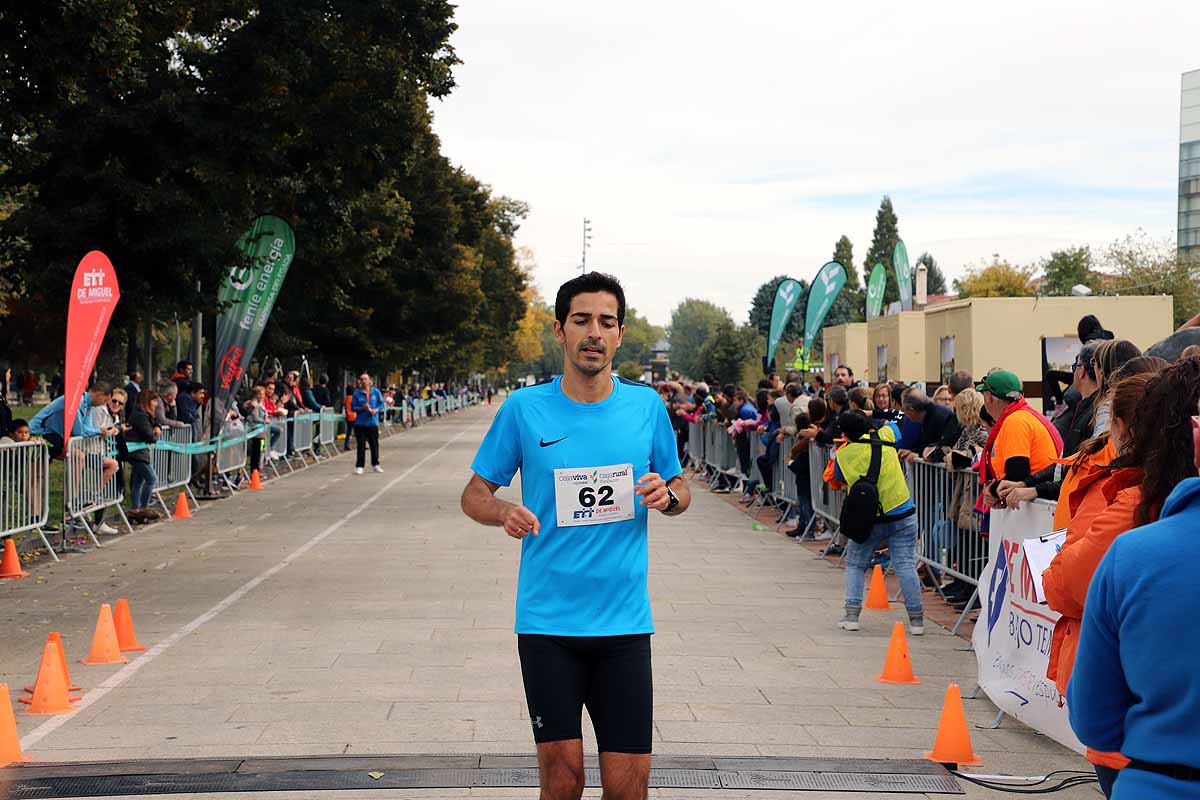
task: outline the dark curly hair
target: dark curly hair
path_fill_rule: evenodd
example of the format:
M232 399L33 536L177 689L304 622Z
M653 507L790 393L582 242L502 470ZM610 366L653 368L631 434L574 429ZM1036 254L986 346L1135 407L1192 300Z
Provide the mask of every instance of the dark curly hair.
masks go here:
M1122 465L1139 466L1143 470L1142 499L1135 512L1134 519L1136 527L1156 520L1167 497L1180 481L1196 476L1191 418L1196 415L1200 394L1200 357L1179 360L1155 375L1146 383L1144 396L1138 405L1132 430L1128 457L1119 459Z

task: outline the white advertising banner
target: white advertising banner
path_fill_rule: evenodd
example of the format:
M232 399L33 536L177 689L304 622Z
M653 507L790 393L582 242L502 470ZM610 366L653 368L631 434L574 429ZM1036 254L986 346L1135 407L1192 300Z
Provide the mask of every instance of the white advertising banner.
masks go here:
M1085 750L1071 729L1065 704L1054 682L1046 677L1054 626L1060 615L1036 601L1033 576L1025 561L1023 540L1052 532L1054 505L1042 502L1026 503L1020 510L993 510L990 515L989 560L980 578L979 590L982 608L972 636L978 663L978 679L981 687L998 708L1037 731L1082 754Z

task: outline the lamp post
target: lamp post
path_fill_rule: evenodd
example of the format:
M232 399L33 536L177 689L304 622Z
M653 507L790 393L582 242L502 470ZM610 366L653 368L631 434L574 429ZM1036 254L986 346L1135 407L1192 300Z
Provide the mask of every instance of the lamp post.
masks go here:
M583 220L582 260L580 266L582 273L586 273L586 255L590 245L591 233L590 220L586 216Z

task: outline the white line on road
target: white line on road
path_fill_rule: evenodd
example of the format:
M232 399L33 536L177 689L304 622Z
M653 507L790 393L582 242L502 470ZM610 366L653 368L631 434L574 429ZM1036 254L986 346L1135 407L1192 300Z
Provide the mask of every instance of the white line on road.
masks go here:
M193 548L193 551L196 552L201 551L209 547L218 541L215 539L211 539Z
M467 433L478 427L479 422L466 428L418 461L340 519L310 539L278 563L244 584L205 613L188 623L148 650L138 659L129 663L94 689L86 693L73 712L55 717L45 722L21 739L21 747L27 750L68 722L79 712L89 707L126 682L142 668L184 638L231 607L257 587L303 556L368 508L400 482Z
M231 533L236 534L248 527L244 525L240 525L235 527L231 531Z
M162 570L169 566L174 562L171 561L167 561L155 566L154 570Z
M262 521L270 517L273 514L270 512L265 512L258 516L256 521Z

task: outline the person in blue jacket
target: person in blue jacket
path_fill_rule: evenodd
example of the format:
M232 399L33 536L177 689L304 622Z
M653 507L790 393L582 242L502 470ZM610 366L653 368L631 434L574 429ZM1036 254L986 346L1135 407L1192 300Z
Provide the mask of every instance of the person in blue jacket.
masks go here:
M371 376L365 372L359 377L360 385L351 398L351 410L355 413L354 432L357 448L355 473L361 475L364 471L366 446L370 445L372 467L375 472L382 473L384 469L380 466L378 428L379 421L384 405L382 394L378 389L373 387Z
M40 436L47 442L51 459L61 457L64 444L64 429L65 395L60 395L37 413L29 423L31 434ZM82 396L71 431L72 436L89 437L100 435L101 431L92 425L91 414L93 407L104 405L108 402L111 390L108 384L96 381Z
M1195 621L1200 619L1200 586L1191 567L1200 561L1200 478L1189 478L1179 483L1167 498L1158 521L1123 534L1115 540L1098 567L1089 586L1075 665L1067 692L1071 726L1082 743L1100 752L1119 752L1131 759L1130 765L1118 773L1112 798L1146 800L1200 798L1200 642Z

